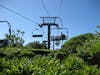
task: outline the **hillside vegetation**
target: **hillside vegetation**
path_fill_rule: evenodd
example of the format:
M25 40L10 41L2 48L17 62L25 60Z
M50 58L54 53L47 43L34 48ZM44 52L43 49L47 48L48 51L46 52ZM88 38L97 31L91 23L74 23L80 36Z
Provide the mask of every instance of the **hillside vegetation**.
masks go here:
M67 41L66 42L59 51L54 51L42 49L35 49L23 47L24 48L19 48L15 47L11 48L8 47L4 48L0 48L0 75L100 75L100 35L96 34L89 33L81 35L74 37Z
M80 47L89 42L90 42L90 41L95 39L95 35L91 33L87 33L87 34L80 35L76 37L74 37L69 40L62 46L61 51L63 51L69 54L72 53L76 53L78 51L76 51L78 47Z

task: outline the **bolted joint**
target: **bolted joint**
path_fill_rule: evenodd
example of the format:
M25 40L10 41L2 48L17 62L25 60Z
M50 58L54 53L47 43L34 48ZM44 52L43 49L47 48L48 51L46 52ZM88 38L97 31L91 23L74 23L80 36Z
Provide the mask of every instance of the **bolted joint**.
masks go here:
M41 28L42 28L42 25L39 24L38 26Z

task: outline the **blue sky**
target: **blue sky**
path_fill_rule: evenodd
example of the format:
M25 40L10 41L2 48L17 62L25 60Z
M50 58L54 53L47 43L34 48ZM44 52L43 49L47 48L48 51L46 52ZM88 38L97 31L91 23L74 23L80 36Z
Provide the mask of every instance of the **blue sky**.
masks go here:
M32 20L37 21L35 22L40 23L42 22L40 18L42 16L60 16L58 17L62 18L63 23L63 27L67 27L69 30L69 38L82 34L90 32L94 32L96 29L96 25L100 24L100 0L63 0L62 7L61 11L60 8L61 4L61 0L43 0L45 5L48 12L48 15L46 12L43 7L42 2L42 0L0 0L0 5L2 5L15 11L21 14L26 17L30 18ZM23 18L5 9L0 7L0 20L6 20L10 22L12 26L12 29L15 30L19 29L25 31L24 39L26 45L29 42L36 40L41 40L47 38L46 33L45 34L44 32L45 36L44 38L38 38L36 39L32 38L32 30L35 30L36 27L38 27L38 24L34 23ZM8 27L6 23L0 23L0 39L3 38L5 33L8 33ZM61 26L62 26L58 19L57 23ZM44 29L45 33L47 30L45 26ZM60 13L62 14L59 14Z

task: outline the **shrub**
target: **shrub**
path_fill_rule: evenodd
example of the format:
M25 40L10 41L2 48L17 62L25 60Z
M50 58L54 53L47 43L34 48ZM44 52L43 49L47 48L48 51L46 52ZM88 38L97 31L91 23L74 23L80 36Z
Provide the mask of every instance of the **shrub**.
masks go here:
M89 41L94 38L95 38L94 35L95 34L88 33L86 34L84 34L77 37L72 38L69 40L62 46L61 51L63 51L69 54L74 53L78 52L76 51L78 46L79 47L82 46L87 42L85 41Z

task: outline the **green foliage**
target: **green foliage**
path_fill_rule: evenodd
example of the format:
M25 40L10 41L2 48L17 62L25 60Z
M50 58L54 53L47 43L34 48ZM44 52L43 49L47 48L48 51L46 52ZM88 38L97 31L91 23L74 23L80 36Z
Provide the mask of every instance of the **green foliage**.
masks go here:
M100 65L100 41L96 42L95 45L94 43L90 49L92 57L92 60L93 64L97 64Z
M28 49L15 47L7 47L5 48L0 48L0 57L14 58L15 57L21 58L22 57L27 57L31 58L35 56L36 55L47 55L51 53L53 53L55 52L50 50L44 49L30 49L32 48Z
M98 39L97 38L97 36L95 36L96 38L94 39L86 42L84 45L77 48L77 55L82 58L85 59L83 60L89 63L87 64L96 64L100 65L100 60L99 62L100 58L99 56L100 54L100 40Z
M47 49L46 46L46 44L44 43L39 43L39 41L34 41L36 42L32 42L26 45L26 47L30 48L39 49Z
M12 31L12 35L10 36L9 34L5 34L6 39L8 39L9 40L9 46L15 47L19 47L23 45L24 41L22 37L23 37L24 33L24 31L16 30L16 32L14 31ZM11 37L10 40L9 39L9 37Z
M94 39L94 34L88 33L86 34L85 34L72 38L69 40L62 46L61 51L63 51L67 53L67 54L76 53L77 47L83 46L86 42L92 40L90 39Z
M32 47L26 47L20 48L16 47L12 48L7 47L5 48L0 48L0 75L100 75L100 40L98 35L96 35L88 33L88 34L81 35L77 37L71 39L65 43L62 47L61 51L53 51L42 49L32 49ZM60 52L63 51L65 52Z
M92 53L93 54L97 54L95 53L100 52L100 41L96 42L95 45L94 43L90 49Z
M62 47L61 51L65 51L67 55L69 55L73 53L80 57L86 62L90 65L94 65L95 64L100 65L100 37L97 32L97 34L92 34L88 33L88 34L81 35L77 37L75 37L66 42Z
M58 59L53 58L50 56L42 56L38 55L33 58L30 58L24 57L20 59L16 58L10 59L4 58L0 58L0 73L10 75L99 75L100 73L100 67L99 69L96 65L94 66L90 66L86 64L83 60L75 55L71 55L69 56L64 60L62 62Z
M35 56L35 52L34 54L31 50L21 50L20 53L20 57L26 57L33 58Z

